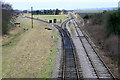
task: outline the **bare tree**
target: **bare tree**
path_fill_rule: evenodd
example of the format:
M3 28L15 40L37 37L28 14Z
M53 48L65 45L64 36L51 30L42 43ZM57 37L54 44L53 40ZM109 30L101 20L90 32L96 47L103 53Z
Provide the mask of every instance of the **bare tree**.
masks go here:
M11 5L7 3L2 3L2 32L3 34L7 34L7 32L11 27L11 26L7 24L11 24L10 21L11 20L14 13L13 9Z

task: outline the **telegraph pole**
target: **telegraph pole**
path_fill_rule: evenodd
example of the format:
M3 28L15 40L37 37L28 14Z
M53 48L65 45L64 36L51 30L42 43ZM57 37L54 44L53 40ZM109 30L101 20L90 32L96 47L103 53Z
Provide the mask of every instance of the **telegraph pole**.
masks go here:
M31 7L31 15L32 25L32 29L33 27L33 7Z
M52 39L54 39L54 23L52 23Z

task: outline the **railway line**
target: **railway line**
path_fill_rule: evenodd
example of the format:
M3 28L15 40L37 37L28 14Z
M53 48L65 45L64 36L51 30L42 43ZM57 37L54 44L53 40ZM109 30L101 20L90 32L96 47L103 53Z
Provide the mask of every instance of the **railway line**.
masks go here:
M90 40L86 34L81 30L77 23L75 19L72 15L71 13L70 15L75 28L76 33L77 32L80 42L81 42L86 54L91 66L92 66L93 70L93 76L96 76L96 79L101 80L101 79L110 80L116 80L116 79L110 70L106 65L102 59L97 53L97 52L94 48L90 42Z
M63 47L63 53L61 57L62 57L61 60L61 69L60 67L61 70L60 71L59 78L61 78L65 80L68 79L74 79L75 80L82 79L82 71L79 64L78 63L79 59L78 61L77 55L75 51L75 48L73 43L70 37L70 35L66 29L65 30L65 25L67 21L70 21L68 20L66 21L61 25L63 27L61 28L60 26L56 25L58 27L56 27L59 31L62 37L62 39L63 45L62 43Z
M96 50L94 48L91 43L92 42L90 38L88 37L86 33L82 31L80 27L78 25L76 20L74 19L76 18L71 15L73 14L69 14L71 18L72 19L69 19L62 23L61 26L60 26L56 24L55 26L59 31L62 38L63 53L61 57L61 64L59 72L59 76L58 78L66 80L66 79L75 80L83 80L85 79L83 73L85 69L83 70L82 71L81 65L79 60L80 60L78 56L79 53L76 52L76 47L72 40L71 35L67 29L66 28L66 24L68 25L67 23L71 21L74 25L75 31L77 33L77 37L79 37L79 39L80 43L85 51L86 56L89 62L88 62L91 67L92 73L92 75L95 77L91 79L93 80L93 79L96 80L117 80L114 76L110 70L99 55L98 54ZM88 78L90 79L92 78Z

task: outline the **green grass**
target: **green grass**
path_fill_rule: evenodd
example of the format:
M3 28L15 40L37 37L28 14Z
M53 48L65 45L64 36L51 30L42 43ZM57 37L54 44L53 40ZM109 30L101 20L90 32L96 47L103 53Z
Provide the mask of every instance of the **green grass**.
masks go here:
M3 40L3 44L8 44L9 42L9 45L7 45L3 46L2 51L2 70L3 78L23 78L51 78L51 74L54 66L54 64L56 60L56 56L58 51L57 46L57 38L58 34L55 29L54 31L55 37L54 41L51 37L52 33L52 31L50 30L46 30L45 27L53 28L48 24L44 23L43 23L39 21L35 21L34 19L34 27L35 28L31 29L31 19L23 18L19 17L16 21L21 23L21 26L19 30L16 26L16 28L9 32L10 38L6 38ZM26 31L24 31L24 29L29 29Z
M40 65L29 62L29 60L28 59L23 57L22 55L26 56L27 57L29 56L25 53L31 52L30 53L33 57L40 55L39 52L36 52L37 50L45 48L41 54L46 52L46 50L48 54L49 54L50 50L50 48L49 50L51 44L53 44L52 39L50 39L51 31L48 31L43 28L46 27L50 27L50 25L49 24L45 24L40 22L34 21L34 27L35 28L31 29L31 19L24 18L20 18L16 21L21 23L21 28L17 27L14 29L10 31L8 37L9 35L10 39L8 38L7 38L3 40L3 44L7 44L4 46L3 45L2 52L3 60L2 64L3 70L2 68L3 76L4 78L15 77L34 77L37 75L34 75L34 71L38 72L36 70L32 70L33 68L38 69L34 67L37 66L38 67L42 66ZM46 38L49 38L50 44L47 44L44 39L48 39ZM38 40L41 40L38 47L35 45L33 44L37 44L37 42L34 42L37 41ZM29 63L24 66L20 66L22 67L19 66L25 64L27 62ZM28 66L28 64L34 64L34 66ZM25 71L28 70L32 72L26 73ZM29 29L28 31L24 31L23 28L25 29ZM33 61L36 59L36 58L32 59L30 60ZM33 42L31 42L31 44L28 43L31 41L33 41L35 41ZM19 63L20 60L22 60L22 63ZM50 56L48 55L48 57L47 55L45 59ZM41 32L43 34L38 34ZM41 45L40 43L41 41L42 43ZM46 43L46 47L44 46ZM31 49L35 49L33 50L31 51ZM29 68L31 67L31 69L27 69ZM24 50L22 49L23 47L24 49ZM43 38L43 39L39 39L42 38ZM37 54L32 54L35 53ZM41 59L40 61L42 61ZM45 61L44 63L46 63ZM18 30L20 31L17 31ZM37 37L38 36L40 37Z
M74 31L71 25L70 27L70 31L71 29L72 34L74 34Z
M77 13L100 13L104 11L102 10L83 10L79 11L74 11Z
M59 23L60 21L61 18L63 23L67 18L65 17L68 17L64 15L66 14L62 14L60 15L33 15L34 18L37 18L47 21L55 19L57 19L57 24L61 24ZM24 13L24 16L28 16L31 17L31 14L30 13L26 13L25 15Z
M54 44L52 46L50 52L51 50L50 54L49 58L48 56L47 64L45 68L45 71L43 71L43 74L39 76L42 78L51 78L51 74L55 64L54 65L56 57L57 54L56 54L58 51L57 46L57 42L58 32L54 30L54 36L55 36L54 40Z
M9 75L10 71L11 73L10 65L13 65L14 62L10 62L10 57L11 57L15 56L12 54L14 50L14 49L19 42L22 38L24 34L26 31L27 30L23 30L24 26L23 28L23 24L25 20L21 18L17 18L16 22L21 22L21 27L19 28L20 27L12 28L14 29L8 32L9 35L8 36L7 34L8 38L3 39L2 44L3 45L2 48L2 61L3 59L2 63L2 67L3 77Z
M26 30L23 30L23 26L22 22L26 21L25 20L21 18L17 18L16 22L21 22L21 27L20 28L18 27L12 29L14 30L11 30L7 33L10 35L6 35L9 37L7 39L7 36L4 40L3 38L2 45L3 45L2 48L2 61L3 59L2 63L2 67L3 77L8 76L12 69L12 67L10 70L10 66L14 64L15 63L10 61L10 57L11 57L15 56L12 54L14 50L14 49L19 42L22 38L24 33L25 33Z
M73 36L74 34L74 32L72 23L70 21L69 26L72 33Z

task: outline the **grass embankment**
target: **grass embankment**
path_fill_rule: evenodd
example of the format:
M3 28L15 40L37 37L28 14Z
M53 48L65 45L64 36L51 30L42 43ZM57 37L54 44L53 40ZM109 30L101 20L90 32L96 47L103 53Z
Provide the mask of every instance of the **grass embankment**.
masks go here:
M73 27L74 27L72 22L69 22L68 27L69 25L72 35L74 35L74 32Z
M84 21L82 17L78 14L75 15L75 16L78 22L79 27L80 26L83 26Z
M34 17L39 19L43 19L47 21L55 19L57 19L57 25L58 23L59 25L60 21L61 18L63 23L66 19L66 16L64 15L34 15Z
M34 20L34 27L35 28L31 29L31 19L23 18L19 17L16 21L21 23L21 27L16 27L10 31L9 30L9 35L5 36L3 40L3 45L4 45L2 49L2 59L3 57L2 66L3 78L49 78L51 77L51 73L56 59L55 59L57 51L58 51L56 46L57 42L57 35L58 35L56 31L54 32L55 34L55 38L54 40L51 38L52 32L51 30L47 30L43 28L48 27L52 27L48 24L37 21Z

